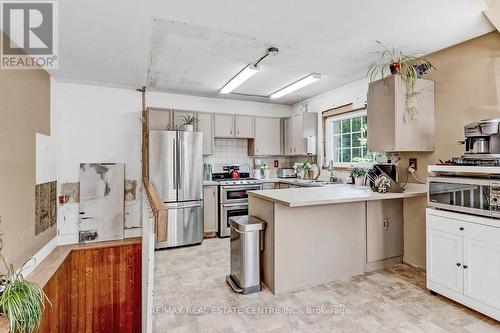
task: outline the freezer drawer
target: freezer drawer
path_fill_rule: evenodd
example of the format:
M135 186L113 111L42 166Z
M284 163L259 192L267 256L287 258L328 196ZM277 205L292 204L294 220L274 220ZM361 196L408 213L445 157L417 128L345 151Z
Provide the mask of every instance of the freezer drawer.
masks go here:
M156 242L155 247L156 249L173 247L201 243L203 239L203 201L193 201L191 202L169 203L167 205L168 214L167 241L161 242Z

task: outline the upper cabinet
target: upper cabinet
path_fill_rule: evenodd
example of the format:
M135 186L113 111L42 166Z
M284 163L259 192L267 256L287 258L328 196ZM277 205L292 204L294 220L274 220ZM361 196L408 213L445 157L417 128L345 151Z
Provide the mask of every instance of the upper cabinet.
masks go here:
M234 118L234 125L235 123L234 129L234 133L236 138L254 138L254 116L242 115L235 115Z
M261 117L255 117L255 124L254 139L249 141L249 155L258 156L272 156L281 155L281 118Z
M173 110L169 109L153 108L148 108L148 130L169 130L173 128L172 123L172 118Z
M254 116L245 115L223 114L215 114L214 116L215 138L254 138Z
M408 96L406 85L399 75L394 75L381 80L371 82L369 86L367 108L368 130L367 142L369 151L383 152L428 151L434 151L434 82L422 79L417 79L412 96Z
M313 112L306 112L295 115L292 117L284 119L284 155L307 155L307 138L313 136L317 141L318 131L318 114ZM315 154L318 152L310 152Z
M197 130L203 133L203 155L213 155L214 137L214 130L213 113L205 113L199 112L197 115L198 119L197 126Z
M234 115L232 114L214 114L214 121L215 137L218 138L233 138L234 136Z
M181 127L184 123L185 116L186 117L192 117L196 118L196 112L194 111L177 110L173 110L173 128L174 130L179 129L181 129Z

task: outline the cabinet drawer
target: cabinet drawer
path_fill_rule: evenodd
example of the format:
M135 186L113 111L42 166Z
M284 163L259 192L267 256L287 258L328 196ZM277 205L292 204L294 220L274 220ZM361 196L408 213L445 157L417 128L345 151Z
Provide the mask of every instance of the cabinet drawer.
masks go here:
M427 214L426 223L427 228L473 239L479 239L479 240L495 244L500 244L500 228L492 227L447 217L444 217Z

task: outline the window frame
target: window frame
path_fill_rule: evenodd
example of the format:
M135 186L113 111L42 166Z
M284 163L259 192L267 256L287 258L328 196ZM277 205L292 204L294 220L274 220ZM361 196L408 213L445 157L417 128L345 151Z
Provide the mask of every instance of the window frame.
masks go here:
M332 157L330 155L332 151L330 125L332 121L337 121L367 115L367 110L366 105L359 108L353 108L353 104L348 104L337 108L329 110L323 112L322 116L323 130L323 150L322 155L324 163L323 164L323 169L328 168L328 164ZM342 169L351 169L356 166L371 167L377 162L373 161L371 162L334 162L332 167Z

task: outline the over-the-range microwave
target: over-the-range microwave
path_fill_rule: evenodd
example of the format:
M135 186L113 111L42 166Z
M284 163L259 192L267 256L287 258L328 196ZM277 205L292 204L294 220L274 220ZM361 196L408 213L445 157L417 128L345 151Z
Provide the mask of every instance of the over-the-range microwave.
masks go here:
M500 218L500 179L459 177L449 176L428 176L428 205L432 207L472 214Z

